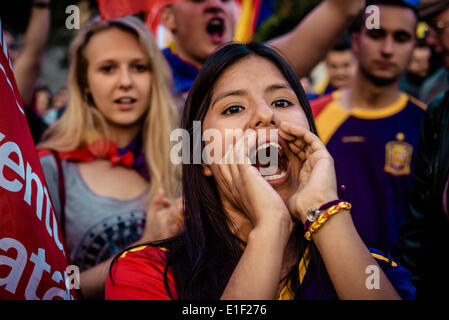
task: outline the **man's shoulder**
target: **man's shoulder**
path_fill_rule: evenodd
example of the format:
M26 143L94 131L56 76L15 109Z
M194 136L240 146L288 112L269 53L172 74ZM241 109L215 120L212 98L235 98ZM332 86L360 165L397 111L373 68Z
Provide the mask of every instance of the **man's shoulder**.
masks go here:
M167 58L168 57L172 55L171 49L168 47L161 49L162 54Z
M438 96L440 92L445 91L449 89L449 71L443 67L442 67L436 71L425 80L421 87L420 92L420 99L426 103L430 104L433 99Z
M407 107L416 108L420 109L423 113L424 112L426 111L428 107L427 104L416 98L410 95L408 97L408 102Z
M449 90L442 92L429 104L429 109L433 110L438 109L440 109L444 107L443 102L444 101L446 96L449 96ZM448 100L446 97L446 101Z
M426 121L431 123L440 124L449 120L449 89L448 91L443 92L429 104L428 110L425 117Z
M336 99L335 94L333 91L332 93L326 94L319 97L311 101L310 104L313 115L315 118L332 102Z

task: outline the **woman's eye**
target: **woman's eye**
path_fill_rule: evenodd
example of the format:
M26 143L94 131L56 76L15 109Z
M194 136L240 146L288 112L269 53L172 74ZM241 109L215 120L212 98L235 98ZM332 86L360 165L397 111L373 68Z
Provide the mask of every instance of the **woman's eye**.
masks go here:
M149 70L148 66L144 64L138 64L134 65L135 70L137 70L139 72L147 72L145 71Z
M113 71L114 67L111 65L108 65L100 67L100 71L104 73L109 73Z
M279 99L281 100L277 100L273 102L273 104L275 107L284 108L289 106L293 104L289 102L290 101L283 99Z
M223 111L223 114L227 115L236 113L240 112L245 109L244 108L240 106L232 106Z

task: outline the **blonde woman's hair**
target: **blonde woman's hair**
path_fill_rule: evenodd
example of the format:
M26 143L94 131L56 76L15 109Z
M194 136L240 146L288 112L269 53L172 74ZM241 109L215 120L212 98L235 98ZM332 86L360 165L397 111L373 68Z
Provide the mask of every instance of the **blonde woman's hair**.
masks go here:
M135 35L144 53L148 57L150 71L152 75L150 100L149 109L144 120L142 132L143 146L145 156L151 179L150 195L154 194L158 188L164 188L166 196L175 197L179 192L179 168L172 163L170 156L171 143L169 138L172 131L177 124L178 110L171 95L170 88L172 79L169 68L152 35L146 27L138 18L131 16L117 19L101 21L97 18L87 23L82 28L72 42L69 49L70 59L67 87L69 96L67 108L59 120L47 130L43 136L43 140L38 147L60 151L70 151L85 147L99 138L109 138L105 118L94 105L91 95L86 93L88 88L87 75L87 66L88 62L84 55L84 50L92 36L99 32L113 28L117 28Z

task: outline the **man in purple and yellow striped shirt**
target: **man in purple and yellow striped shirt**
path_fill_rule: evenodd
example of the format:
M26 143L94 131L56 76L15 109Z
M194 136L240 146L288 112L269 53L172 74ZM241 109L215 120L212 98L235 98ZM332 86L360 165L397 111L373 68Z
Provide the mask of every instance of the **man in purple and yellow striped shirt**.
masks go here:
M426 106L399 90L400 79L410 59L415 43L415 30L418 21L415 8L401 1L368 1L368 5L375 4L379 10L381 25L370 29L366 16L360 19L360 27L353 33L352 40L353 50L358 60L359 64L354 84L350 87L315 100L312 105L319 134L335 161L338 183L346 186L345 199L353 204L352 212L354 223L367 246L391 253L398 236L398 230L405 221L408 206L411 181L410 173L413 159L419 137L419 130Z

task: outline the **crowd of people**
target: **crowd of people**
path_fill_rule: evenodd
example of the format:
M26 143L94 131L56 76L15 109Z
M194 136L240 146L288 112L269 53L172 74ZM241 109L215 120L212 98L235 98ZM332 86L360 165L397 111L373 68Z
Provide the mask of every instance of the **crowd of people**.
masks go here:
M87 299L426 299L436 297L449 279L444 270L449 263L444 252L449 246L449 2L444 0L324 0L292 30L266 43L232 43L236 22L234 0L182 0L161 8L160 20L174 41L161 50L149 28L137 17L131 16L103 21L98 16L83 24L70 44L68 81L55 94L39 79L49 31L50 0L34 0L30 19L21 48L16 48L12 34L6 34L16 81L55 210L72 263L81 269L81 293ZM187 151L181 164L172 161L174 145L172 134L179 127L189 133ZM278 156L274 174L264 174L259 154L261 150ZM195 162L195 151L203 155L210 150L223 150L223 163ZM375 290L367 284L367 267L378 267L379 280ZM373 5L378 8L379 24L372 29L366 21L371 18L366 8ZM320 62L327 72L317 80L313 75ZM219 133L220 139L202 139L209 129ZM255 162L245 155L256 147ZM200 136L195 135L196 123L201 123ZM233 137L228 131L243 133ZM416 31L425 25L425 33Z

